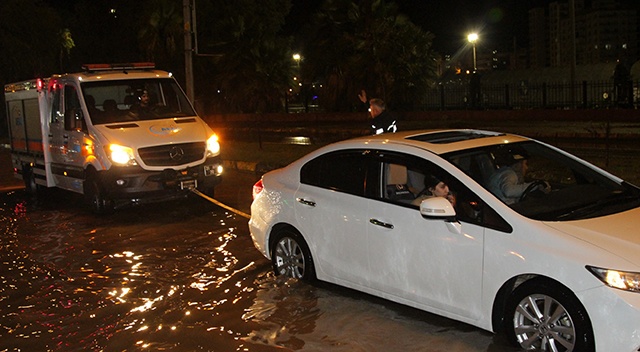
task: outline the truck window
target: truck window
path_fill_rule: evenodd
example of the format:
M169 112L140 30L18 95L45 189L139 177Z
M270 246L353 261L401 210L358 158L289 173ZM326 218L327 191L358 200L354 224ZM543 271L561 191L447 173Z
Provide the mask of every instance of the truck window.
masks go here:
M66 130L71 130L84 129L84 119L79 99L78 94L75 87L70 85L66 85L65 88L64 101L65 99L65 111L64 115L65 127Z
M181 89L173 79L132 79L128 80L101 81L97 82L86 82L82 84L82 93L86 102L89 96L95 103L95 111L90 113L90 117L93 124L103 124L133 121L161 119L196 115L194 110Z
M51 101L52 106L50 119L50 123L56 123L62 120L63 115L61 101L61 91L58 84L54 84L50 89L52 90L52 103Z

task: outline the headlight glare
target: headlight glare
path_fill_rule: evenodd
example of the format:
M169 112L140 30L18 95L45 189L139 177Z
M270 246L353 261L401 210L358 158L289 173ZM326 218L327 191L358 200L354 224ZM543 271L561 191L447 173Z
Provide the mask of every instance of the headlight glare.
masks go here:
M136 163L132 148L119 145L115 144L109 144L107 152L112 162L116 164L123 165L136 165Z
M634 272L628 272L601 268L597 267L587 266L587 269L605 284L611 287L623 290L635 292L640 292L640 273Z
M208 138L207 143L207 156L214 156L220 153L220 145L218 140L218 136L214 133L212 136Z

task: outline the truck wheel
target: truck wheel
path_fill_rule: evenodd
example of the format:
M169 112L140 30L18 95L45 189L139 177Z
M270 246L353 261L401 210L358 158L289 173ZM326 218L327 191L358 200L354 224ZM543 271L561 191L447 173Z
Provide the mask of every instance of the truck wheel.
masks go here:
M104 214L112 212L114 210L113 201L107 198L103 189L102 188L99 178L95 173L91 173L84 182L84 193L86 202L95 214Z
M22 169L25 170L23 177L26 191L29 195L36 196L40 193L41 187L41 186L37 184L35 178L35 174L32 169L33 168L27 167Z

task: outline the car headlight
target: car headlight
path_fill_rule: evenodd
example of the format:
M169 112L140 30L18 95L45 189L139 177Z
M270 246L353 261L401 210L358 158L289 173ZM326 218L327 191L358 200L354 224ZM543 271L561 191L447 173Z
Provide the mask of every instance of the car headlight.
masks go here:
M110 144L107 148L107 152L110 159L113 163L125 166L133 165L137 165L132 148L115 144Z
M220 145L218 140L218 136L214 133L212 136L208 138L207 143L207 157L215 156L219 154L220 150Z
M587 269L605 284L611 287L623 290L635 292L640 292L640 273L636 272L628 272L602 268L587 266Z

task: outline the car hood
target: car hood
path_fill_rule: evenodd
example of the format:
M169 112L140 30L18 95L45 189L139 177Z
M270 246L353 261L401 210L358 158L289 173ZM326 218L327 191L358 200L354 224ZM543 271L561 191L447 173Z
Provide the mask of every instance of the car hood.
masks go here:
M548 226L607 251L640 268L640 256L637 255L640 251L640 208L636 208L631 210L615 214L590 219L562 222L545 222Z
M189 118L137 121L117 123L95 126L107 139L111 143L116 143L126 146L138 148L163 144L184 143L198 141L205 141L212 133L209 128L203 121L196 117L187 117Z

